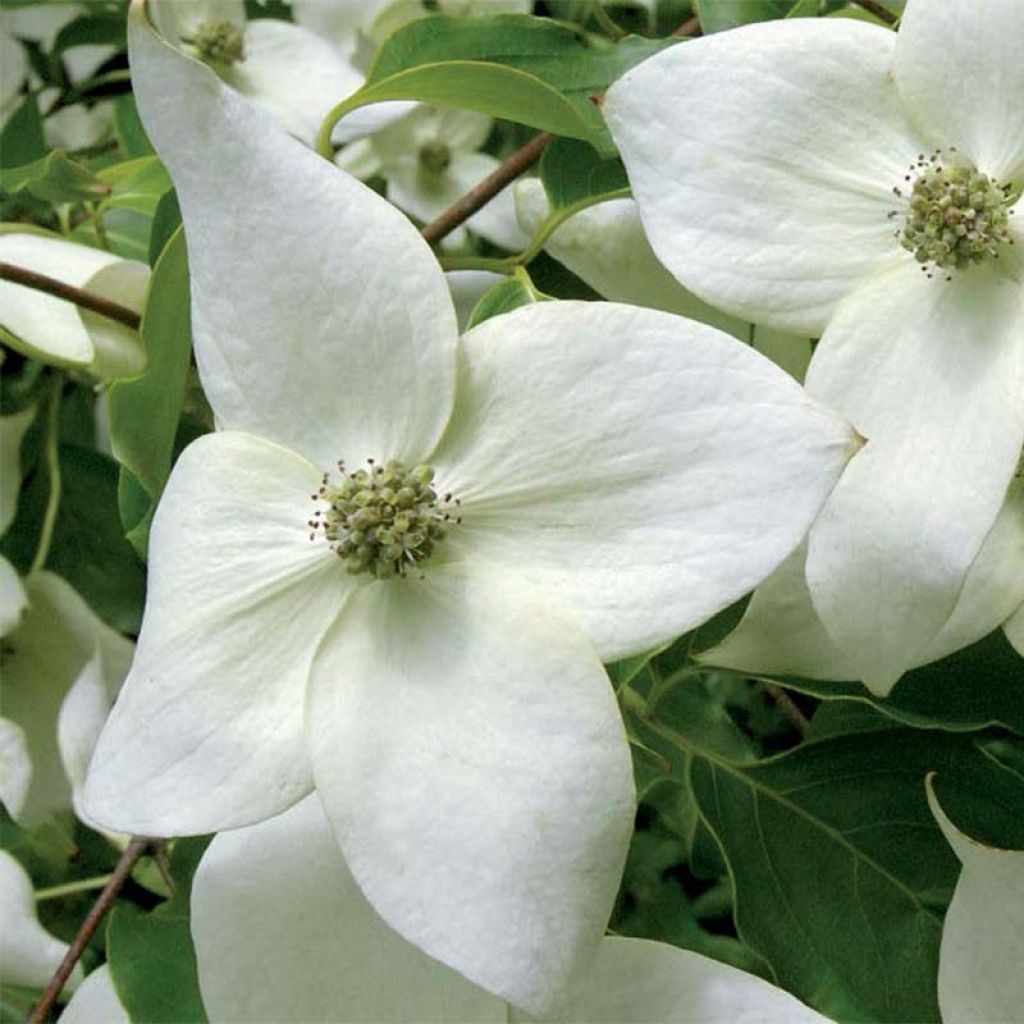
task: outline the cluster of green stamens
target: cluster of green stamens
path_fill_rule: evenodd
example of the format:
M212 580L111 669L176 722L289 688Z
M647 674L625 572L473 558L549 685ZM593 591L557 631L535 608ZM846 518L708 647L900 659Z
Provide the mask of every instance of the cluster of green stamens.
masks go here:
M912 253L927 274L930 268L958 270L997 259L1002 246L1013 242L1009 230L1009 187L1000 185L958 157L955 149L951 149L949 159L944 161L940 149L926 160L922 153L905 178L906 183L913 182L903 231L898 236L903 247ZM903 198L903 190L898 187L893 190L897 197Z
M441 174L449 167L452 157L451 151L448 145L442 141L437 140L426 143L420 147L418 154L418 160L421 168L431 174Z
M198 24L193 35L186 37L182 37L183 41L195 47L201 59L214 63L228 65L245 60L245 50L243 33L236 25L228 21L208 19Z
M395 459L381 466L368 459L368 467L346 473L343 463L338 464L340 482L334 485L325 473L322 485L314 500L328 504L326 509L318 508L309 522L311 540L322 530L332 549L343 560L346 570L353 575L367 574L381 580L402 576L428 559L445 536L447 524L462 522L451 510L461 504L449 494L439 497L432 485L435 471L427 465L418 465L410 469Z

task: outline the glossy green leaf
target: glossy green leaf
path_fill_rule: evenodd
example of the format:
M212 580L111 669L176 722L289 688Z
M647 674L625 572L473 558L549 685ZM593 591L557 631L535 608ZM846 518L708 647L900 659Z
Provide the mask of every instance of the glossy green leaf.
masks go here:
M162 162L155 155L142 157L107 167L99 171L95 177L110 187L111 191L104 206L128 208L153 218L161 198L172 189L172 182Z
M128 157L136 158L153 155L155 151L141 122L133 96L129 94L124 94L115 101L115 130L122 149Z
M189 926L189 901L192 877L211 836L176 840L170 863L174 889L171 898L148 914L125 902L120 903L111 915L107 930L107 952L112 978L119 998L132 1021L140 1024L204 1024L206 1017L199 990L196 964Z
M36 94L28 94L7 120L0 134L0 152L3 156L4 167L18 168L31 164L45 156L47 149L43 131L43 125Z
M938 1021L935 980L943 911L959 869L931 819L924 793L924 777L937 770L945 798L969 819L980 832L1024 844L1024 781L986 756L966 737L899 729L851 734L806 744L791 753L757 764L736 764L719 757L692 755L690 783L703 817L721 845L735 884L738 928L744 941L771 964L780 984L837 1021Z
M148 357L143 374L131 380L116 383L111 387L108 402L112 448L123 470L118 490L122 521L133 545L144 555L148 533L148 520L169 474L187 378L191 348L188 269L184 233L180 228L168 243L154 270L140 330L140 339Z
M675 41L628 37L614 45L586 46L571 29L548 20L521 15L509 15L491 18L434 17L416 20L392 35L380 49L364 87L337 109L347 111L366 104L385 100L406 99L465 107L565 136L587 140L606 156L616 152L596 102L608 85L635 64Z
M474 307L470 315L467 328L471 328L493 317L537 301L536 296L517 275L497 283L487 290Z
M582 201L605 195L621 193L630 187L623 164L619 158L603 158L593 146L579 140L558 138L546 148L540 162L539 172L552 211L566 208Z
M54 39L53 52L59 55L68 49L85 45L105 45L122 49L126 44L126 29L124 17L116 12L98 10L93 13L83 15L68 22L61 28Z
M793 0L700 0L698 10L702 31L706 34L723 31L753 22L770 20L785 17L793 5Z
M71 158L62 150L53 150L44 157L30 164L0 171L0 186L5 192L14 193L25 191L37 198L56 203L98 200L107 197L111 191L111 186L102 181L82 164Z
M47 567L64 577L99 615L124 633L138 632L145 595L145 574L143 565L124 536L118 511L117 483L118 469L113 461L100 453L77 445L63 444L60 450L62 486L61 501Z

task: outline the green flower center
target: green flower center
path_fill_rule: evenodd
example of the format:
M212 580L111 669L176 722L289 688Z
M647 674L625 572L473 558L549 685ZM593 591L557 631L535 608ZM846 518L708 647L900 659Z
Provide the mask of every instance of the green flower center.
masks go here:
M1010 203L1010 186L999 184L966 162L951 147L946 160L938 150L927 160L921 154L904 179L912 185L903 231L897 235L902 246L911 252L930 277L933 269L962 270L973 265L989 263L997 259L1003 246L1013 244L1009 229ZM904 191L898 187L893 190L897 197L904 198Z
M449 167L452 157L451 150L444 142L435 140L426 143L419 149L418 156L420 167L431 174L441 174Z
M182 41L194 46L202 60L227 66L245 60L245 49L243 33L241 29L229 21L208 19L201 22L196 28L194 35L187 37L182 37Z
M343 464L339 463L340 482L333 484L325 473L320 491L313 498L328 505L327 509L318 508L309 522L312 540L322 530L332 549L343 561L347 572L354 575L367 574L379 580L406 576L409 570L425 563L445 537L447 527L462 520L452 511L461 503L449 493L440 498L433 488L434 470L428 465L418 465L410 469L395 459L381 466L369 459L367 467L347 474Z

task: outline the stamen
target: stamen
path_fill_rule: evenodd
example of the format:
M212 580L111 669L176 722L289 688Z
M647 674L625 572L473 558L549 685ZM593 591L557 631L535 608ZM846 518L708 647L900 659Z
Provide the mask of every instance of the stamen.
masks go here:
M193 35L181 37L182 41L195 47L200 58L211 63L229 65L245 60L245 48L242 30L230 21L207 19L198 24Z
M420 149L418 155L419 164L422 169L432 174L441 174L449 167L452 157L451 150L447 144L439 140L426 142Z
M901 245L912 253L930 278L934 269L959 270L998 259L1002 246L1014 243L1009 231L1010 203L1010 185L1000 185L961 158L952 148L944 164L941 150L936 150L927 162L921 154L904 180L913 182L903 230L897 234ZM897 198L904 199L904 191L898 186L892 190Z
M337 463L341 482L332 485L327 474L315 500L328 503L328 508L314 513L308 524L312 528L311 540L321 528L333 551L344 561L346 570L353 575L368 574L380 580L405 576L410 568L426 563L445 536L447 524L461 522L461 517L454 517L446 510L453 500L450 493L440 499L432 486L434 471L430 466L418 465L410 469L395 459L381 466L369 458L365 467L346 474L344 463Z

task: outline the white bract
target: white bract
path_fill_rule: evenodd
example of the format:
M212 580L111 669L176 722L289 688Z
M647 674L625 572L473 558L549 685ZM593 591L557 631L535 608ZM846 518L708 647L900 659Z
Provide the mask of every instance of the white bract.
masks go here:
M145 365L145 355L137 331L111 319L35 289L5 280L0 281L0 338L29 357L59 367L84 370L96 377L106 379L136 376ZM89 291L139 313L143 307L150 271L146 265L46 233L7 231L0 232L0 259Z
M164 493L151 532L148 600L135 664L97 747L86 788L86 811L108 828L157 835L200 833L254 823L284 811L316 787L349 866L373 906L406 938L483 986L534 1012L547 1012L598 943L614 899L632 826L634 800L628 745L601 662L652 647L697 624L760 581L795 547L853 450L851 430L761 357L713 330L660 312L600 303L543 303L491 320L459 340L447 283L432 253L405 217L383 199L283 133L203 66L160 41L137 5L128 28L137 101L145 126L175 181L188 237L196 359L218 427L182 453Z
M387 198L395 205L426 224L498 168L500 161L492 155L478 152L490 133L493 122L490 117L471 111L423 106L370 136L343 149L336 158L339 166L364 179L376 174L382 175L387 181ZM446 239L446 244L457 247L465 242L467 227L494 244L516 251L525 247L528 239L518 225L512 191L506 188Z
M20 449L23 437L35 418L35 407L30 407L19 412L0 418L0 537L6 532L15 517L22 478ZM27 599L22 582L16 570L6 558L0 555L0 639L16 627L27 605Z
M936 795L932 777L927 783L929 805L946 838L963 866L944 922L939 961L938 988L939 1004L944 1024L1015 1024L1024 1005L1024 974L1021 970L1021 954L1024 949L1024 850L1003 850L984 845L960 831L948 818Z
M5 850L0 850L0 962L0 984L40 988L47 984L68 950L68 946L51 935L39 922L31 879L18 861ZM76 965L64 988L72 992L82 979L82 965Z
M53 813L74 808L81 818L80 795L92 749L132 659L133 645L100 620L67 582L50 572L33 573L23 581L28 606L16 628L3 638L2 741L4 772L0 780L0 798L11 817L28 828Z
M634 199L616 198L583 208L559 225L545 243L545 251L605 298L610 300L666 310L710 325L754 346L801 381L811 356L811 340L783 332L766 329L729 315L705 303L682 286L657 259L645 235ZM516 210L521 226L532 236L550 216L551 208L543 185L539 179L523 179L516 184L514 192Z
M388 927L365 900L337 849L318 801L311 796L275 819L215 837L194 875L191 904L191 925L202 997L211 1020L277 1024L284 1021L376 1022L505 1024L511 1017L508 1005L413 947ZM626 938L605 938L577 984L562 1019L579 1023L730 1024L744 1019L767 1024L820 1024L826 1019L763 980L697 954L657 942ZM512 1009L511 1020L526 1020Z
M629 72L608 91L604 110L624 158L646 231L658 256L680 280L706 301L758 323L822 336L807 374L808 391L845 413L869 443L833 494L810 535L806 571L811 597L830 637L873 691L884 695L907 667L924 659L953 612L964 580L1000 510L1024 443L1024 294L1021 249L1024 213L1017 202L1024 180L1024 64L1018 51L1024 32L1024 6L1017 0L980 0L971 4L909 0L898 34L852 19L794 19L755 25L671 47Z
M824 680L853 680L858 678L858 664L833 643L815 610L805 577L806 545L802 545L755 592L737 628L722 643L702 653L698 658L709 665L743 671L788 674ZM976 642L1003 625L1008 638L1023 655L1024 644L1014 640L1014 629L1024 597L1024 481L1014 481L1002 508L964 580L954 611L931 643L910 666L935 661Z

